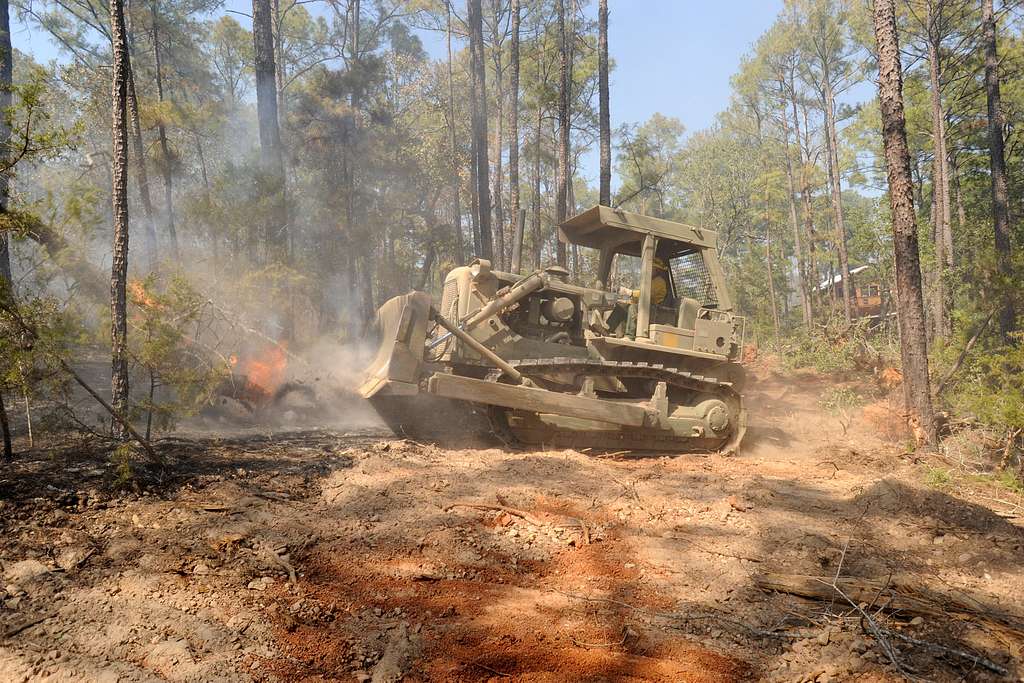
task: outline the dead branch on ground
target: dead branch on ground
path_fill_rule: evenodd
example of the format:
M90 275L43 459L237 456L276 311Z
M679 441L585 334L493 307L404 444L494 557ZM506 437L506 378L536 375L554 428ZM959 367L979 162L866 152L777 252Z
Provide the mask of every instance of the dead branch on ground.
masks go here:
M977 601L960 599L950 594L924 590L899 581L882 581L852 577L839 577L838 572L835 577L821 577L801 575L767 574L754 577L754 584L763 590L771 590L823 601L833 601L838 597L859 613L868 630L897 669L905 674L888 639L896 638L921 647L948 654L1003 675L1007 673L1003 667L979 655L903 635L882 627L861 605L874 605L880 596L884 598L878 610L934 617L956 617L1019 638L1024 638L1024 627L1015 616L987 609Z

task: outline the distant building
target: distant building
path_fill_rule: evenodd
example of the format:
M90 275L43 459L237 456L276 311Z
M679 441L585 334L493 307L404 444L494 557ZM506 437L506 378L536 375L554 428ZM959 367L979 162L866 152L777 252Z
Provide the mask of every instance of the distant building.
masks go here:
M883 315L883 297L888 299L888 291L882 285L875 268L867 264L850 269L850 274L852 282L852 299L853 317L858 318L868 318L879 317ZM837 274L831 280L827 280L821 283L818 288L819 292L838 302L842 301L846 285L841 274Z

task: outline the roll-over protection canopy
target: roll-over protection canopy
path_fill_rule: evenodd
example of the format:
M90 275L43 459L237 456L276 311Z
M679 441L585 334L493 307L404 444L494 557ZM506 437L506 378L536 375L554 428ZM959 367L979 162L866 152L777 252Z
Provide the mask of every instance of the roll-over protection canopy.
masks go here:
M713 249L717 247L717 232L667 220L651 217L598 205L563 222L559 227L559 239L564 242L601 250L610 249L623 253L637 255L644 235L651 234L662 240L676 241L682 246L703 249Z

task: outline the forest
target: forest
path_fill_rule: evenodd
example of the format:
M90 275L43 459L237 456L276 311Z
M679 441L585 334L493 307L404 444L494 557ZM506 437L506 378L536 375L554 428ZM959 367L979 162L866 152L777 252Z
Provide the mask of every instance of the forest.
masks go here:
M78 357L113 356L112 408L127 421L145 416L147 433L200 410L248 343L302 349L357 339L383 300L414 289L438 293L446 272L476 256L508 269L521 216L523 272L557 262L579 279L594 279L593 257L558 242L554 225L595 203L715 229L740 313L750 317L757 345L782 348L811 365L899 366L894 244L877 82L881 73L869 6L836 0L786 2L776 20L741 59L728 105L709 129L690 131L668 113L610 130L608 6L574 2L346 2L253 4L251 17L212 2L112 5L74 0L8 6L6 14L52 40L60 57L43 64L6 46L2 266L5 294L1 407L58 397ZM1020 146L1017 137L1022 40L1019 6L947 0L897 2L904 109L928 351L933 385L955 365L934 410L978 421L1003 435L1010 453L1024 426L1015 300L1019 285ZM878 330L866 335L859 306L876 296ZM597 187L579 169L593 151L600 151ZM432 58L420 38L429 34L447 53ZM120 420L107 418L115 434L126 435Z
M559 225L597 205L717 233L716 254L744 325L739 351L753 381L749 448L770 479L773 459L787 462L801 514L814 507L800 471L855 462L867 469L839 475L830 513L849 521L868 490L895 516L910 499L940 539L963 535L942 571L979 562L969 581L1006 581L991 591L1011 595L1021 579L1003 558L966 545L990 533L1005 553L1020 552L1024 486L1024 251L1024 5L1016 0L788 0L738 61L727 100L707 128L688 130L685 112L666 111L611 126L618 91L616 15L645 10L622 0L251 0L0 0L0 415L5 473L0 492L16 506L43 499L26 491L43 481L77 501L184 495L188 477L207 477L214 514L237 494L215 489L236 471L260 505L284 505L317 475L317 505L342 505L326 484L403 487L413 463L438 451L412 438L377 443L381 426L353 392L384 302L416 290L442 301L449 272L481 258L502 274L565 273L570 282L611 292L640 286L625 266L604 280L600 254L560 238ZM816 671L832 641L805 636L820 655L763 662L765 614L687 632L746 640L739 660L715 659L713 679L834 680L876 665L895 677L1012 676L1024 626L988 603L976 608L901 583L910 616L956 613L1004 644L952 632L911 636L866 605L888 565L877 559L853 560L823 518L813 519L828 549L793 544L850 611L816 616L804 625L870 639L846 668ZM198 681L248 665L287 681L342 669L376 681L416 669L427 680L476 680L534 671L523 655L480 655L487 639L462 641L438 655L407 619L401 640L382 625L378 642L325 664L300 640L341 611L305 612L344 571L311 550L329 543L295 536L320 510L309 502L280 539L226 541L215 560L205 545L185 572L203 576L236 560L224 547L243 548L286 578L286 593L307 596L306 606L268 616L283 657L255 635L241 658L208 666L188 635L185 654L102 654L170 677L179 659ZM519 524L553 543L533 560L561 557L566 514L583 534L568 544L579 552L609 552L639 582L614 526L545 499L538 511L524 503L469 503L451 493L443 511L472 507L512 534ZM634 640L642 627L622 619L610 630L587 623L569 647L579 671L673 681ZM685 518L666 492L636 492L643 476L589 457L585 447L572 460L594 497L614 497L616 520L643 511L654 526ZM755 483L733 491L721 470L722 505L704 511L730 526L752 508L764 511L782 541L788 513ZM780 550L742 545L714 545L716 558L733 557L743 578ZM653 596L628 592L610 597L653 631L663 627ZM375 550L372 527L387 515L368 500L346 500L366 523L351 532ZM0 671L42 676L65 661L17 663L0 647ZM399 605L350 593L377 626ZM48 43L53 57L21 52L11 42L20 30ZM815 600L815 591L761 576L750 585ZM133 513L136 536L160 529L161 507ZM899 463L904 499L881 484L886 462ZM465 578L435 567L408 580L440 585ZM850 527L846 546L900 533ZM269 586L252 567L236 570L260 596ZM515 450L479 457L513 471ZM75 479L77 457L101 484ZM513 486L488 470L480 476L497 490ZM23 594L8 585L0 616ZM265 473L290 462L276 489ZM538 492L547 486L539 468L527 476ZM404 465L385 476L384 452ZM577 586L550 589L578 602ZM564 662L543 671L571 678Z
M52 399L69 379L60 361L114 353L113 405L123 416L146 414L162 428L202 407L247 339L307 349L326 338L339 343L357 339L383 300L415 288L439 293L446 272L478 255L507 270L521 213L525 211L522 271L558 262L581 279L594 278L593 258L558 242L554 225L597 203L714 229L740 312L750 318L756 341L818 364L898 365L893 234L877 91L877 51L869 8L860 2L790 2L742 59L728 105L709 129L690 131L668 113L610 130L608 8L562 2L338 2L253 5L251 18L212 2L128 4L118 13L98 2L62 1L9 6L7 15L52 39L61 57L45 65L7 47L4 218L0 264L10 299L4 314L2 404ZM909 0L898 5L906 129L932 382L956 366L935 408L979 421L1015 444L1024 424L1016 318L1015 188L1022 187L1015 121L1022 44L1019 7L955 1ZM860 346L856 287L828 287L857 269L877 294L885 333ZM578 169L592 151L600 150L597 187ZM429 57L420 37L430 33L448 53ZM45 344L25 344L24 321Z

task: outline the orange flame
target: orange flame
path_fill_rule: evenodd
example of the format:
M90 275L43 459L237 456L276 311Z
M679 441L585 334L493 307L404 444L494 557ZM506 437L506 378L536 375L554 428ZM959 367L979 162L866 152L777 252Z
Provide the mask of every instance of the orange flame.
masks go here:
M146 290L142 282L138 280L133 280L126 284L133 303L139 306L150 308L156 307L157 303Z
M281 385L284 381L287 367L286 347L281 343L271 347L261 356L246 361L243 365L243 369L250 383L267 394L273 394Z

